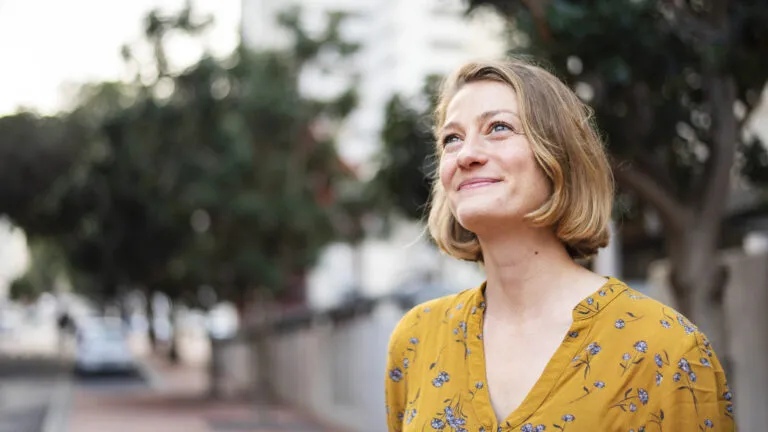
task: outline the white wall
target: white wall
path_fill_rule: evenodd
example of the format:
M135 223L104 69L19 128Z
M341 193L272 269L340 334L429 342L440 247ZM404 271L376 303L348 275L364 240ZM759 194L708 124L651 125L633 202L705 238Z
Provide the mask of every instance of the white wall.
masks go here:
M276 335L271 344L274 383L280 398L312 414L326 423L341 427L351 432L386 432L384 386L387 349L390 334L403 314L402 310L390 303L380 303L372 313L336 324L319 322L308 328L283 334Z
M0 218L0 301L7 299L8 293L8 286L12 281L23 274L28 264L28 255L26 237L20 229L14 227L9 221L4 218Z

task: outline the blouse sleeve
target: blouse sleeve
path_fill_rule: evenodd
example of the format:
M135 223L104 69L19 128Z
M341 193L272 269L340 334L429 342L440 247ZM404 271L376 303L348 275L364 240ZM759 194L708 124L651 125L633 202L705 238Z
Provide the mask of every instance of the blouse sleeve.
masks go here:
M406 326L407 314L398 324L389 339L385 383L385 391L386 411L388 431L393 432L400 432L403 427L404 412L406 407L407 392L406 371L406 335L404 330Z
M732 395L728 387L723 367L703 334L697 332L693 343L688 343L688 349L676 358L671 358L671 368L664 372L661 397L659 401L659 409L651 414L650 423L656 423L665 430L678 431L708 431L731 432L736 430L733 412Z

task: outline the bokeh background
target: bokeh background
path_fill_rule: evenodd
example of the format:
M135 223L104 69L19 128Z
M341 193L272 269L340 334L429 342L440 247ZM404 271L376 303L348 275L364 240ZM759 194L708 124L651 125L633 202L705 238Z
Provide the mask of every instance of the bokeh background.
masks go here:
M484 276L478 266L446 257L434 247L423 224L434 167L430 113L439 79L466 60L530 55L569 84L591 106L610 155L617 186L611 245L583 264L676 307L708 334L728 371L741 431L759 431L768 423L768 177L768 3L763 0L251 0L194 1L0 0L0 431L384 431L385 358L389 334L402 315L417 303L479 285ZM129 366L119 375L108 369L118 364Z

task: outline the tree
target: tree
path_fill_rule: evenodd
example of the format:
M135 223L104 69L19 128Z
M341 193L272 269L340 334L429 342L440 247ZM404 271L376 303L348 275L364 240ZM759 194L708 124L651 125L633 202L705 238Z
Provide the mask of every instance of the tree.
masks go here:
M745 121L758 103L768 75L768 59L764 54L768 48L768 4L761 1L597 1L537 0L527 1L471 0L470 8L491 4L511 20L519 50L531 53L549 63L554 72L569 83L595 110L598 125L605 136L619 186L632 193L653 208L663 223L667 251L671 266L671 282L679 309L703 327L713 340L723 341L723 290L728 273L716 257L734 167L743 167L736 160L747 158L752 180L766 173L762 146L744 130Z
M379 153L379 168L374 177L367 185L368 198L382 214L386 215L393 211L408 219L417 220L425 216L426 207L431 192L435 169L434 150L430 115L435 105L440 76L430 76L426 79L420 95L413 99L407 99L400 95L392 95L385 108L385 121L381 134L382 147Z
M594 108L598 126L606 140L619 190L654 210L663 224L665 245L671 266L671 281L679 309L700 325L715 343L723 340L722 301L727 272L716 257L728 196L735 173L739 175L738 183L762 188L768 175L768 156L758 138L745 129L745 123L758 103L768 75L768 58L760 53L768 51L768 3L757 1L707 1L697 2L600 0L583 2L564 0L471 0L468 11L491 5L509 19L511 54L532 56L567 83ZM416 120L429 114L414 104L404 108L398 99L389 104L384 135L384 164L376 185L389 193L386 198L402 213L418 218L426 201L423 165L428 164L433 142L427 127ZM395 202L392 197L402 198L406 202ZM426 150L426 157L414 153Z
M126 61L138 67L135 81L124 83L93 83L85 86L70 112L50 121L80 131L72 157L39 186L24 185L20 174L14 174L10 185L20 185L0 212L13 212L18 206L12 200L35 203L27 219L46 229L57 214L72 215L64 228L48 232L63 250L73 267L98 279L103 300L119 297L124 287L143 286L150 290L162 290L175 299L193 299L200 284L215 287L219 299L234 300L243 312L247 300L260 292L291 305L303 301L305 271L314 263L322 247L339 232L350 203L342 203L336 191L338 183L355 184L354 174L339 159L332 139L334 130L356 104L353 86L332 98L318 100L299 93L299 80L307 68L327 68L356 48L340 38L339 27L344 15L332 14L325 32L313 37L302 30L296 10L283 16L283 24L290 30L296 45L283 50L253 52L242 46L223 61L207 55L183 71L172 70L166 57L164 37L173 32L195 36L204 30L206 19L197 17L188 7L175 15L150 14L145 23L145 37L155 57L149 65L134 57L130 46L122 49ZM55 132L38 137L39 126L21 117L11 125L20 124L27 135L18 139L11 133L4 148L44 150L48 139L56 149L65 150ZM36 170L40 160L22 155ZM25 231L32 225L23 221Z

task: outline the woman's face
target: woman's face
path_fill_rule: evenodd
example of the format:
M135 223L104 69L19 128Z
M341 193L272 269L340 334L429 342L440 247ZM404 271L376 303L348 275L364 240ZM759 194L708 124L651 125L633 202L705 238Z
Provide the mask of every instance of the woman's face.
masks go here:
M517 95L510 86L495 81L480 81L467 84L453 97L446 110L446 118L439 135L439 145L443 146L439 169L439 176L453 214L464 228L477 233L496 227L501 223L522 223L523 216L539 208L551 194L550 182L536 161L529 142L524 134L519 113Z

